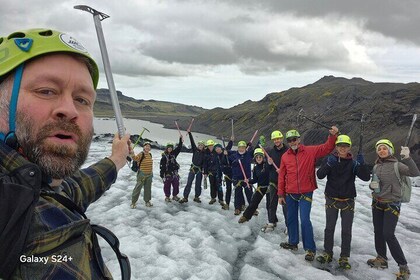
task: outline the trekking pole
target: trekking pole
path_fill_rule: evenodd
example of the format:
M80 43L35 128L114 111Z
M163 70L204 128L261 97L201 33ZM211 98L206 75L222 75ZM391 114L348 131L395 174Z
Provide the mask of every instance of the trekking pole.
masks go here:
M244 179L248 180L248 179L245 172L244 168L240 159L238 159L239 164L243 175L244 177ZM246 181L247 186L250 190L251 188L248 181Z
M275 167L276 171L280 170L279 169L275 163L266 151L262 146L261 143L259 146L263 151L267 158L268 159L270 159L271 160L274 167Z
M364 126L365 118L365 114L362 114L361 121L360 119L361 124L360 133L359 144L358 155L361 154L362 154L362 146L363 140Z
M188 131L191 131L192 125L194 121L194 118L192 118L192 119L187 130L187 132L186 136L188 136Z
M410 127L409 132L405 141L405 145L403 146L408 147L408 143L409 144L413 129L415 123L417 118L417 114L414 114L412 120L411 126Z
M312 122L321 126L330 130L331 128L331 126L328 126L312 119L303 114L303 110L302 108L299 112L298 117L299 119L299 117L304 118Z
M118 132L121 139L125 134L124 127L122 115L117 95L113 78L110 64L105 42L104 35L102 30L101 21L109 17L109 16L90 7L85 5L78 5L73 8L89 12L93 15L94 22L98 39L104 67L106 77L110 93L112 106L114 111L117 124Z
M234 137L234 121L232 117L231 120L231 137Z
M183 138L182 134L179 127L178 123L175 119L175 124L179 133L181 138Z
M254 133L250 141L251 145L254 140L259 130L257 129Z
M148 131L150 134L150 132L147 128L143 127L143 129L141 133L140 133L136 142L134 143L133 148L134 149L140 141L141 138L145 131Z

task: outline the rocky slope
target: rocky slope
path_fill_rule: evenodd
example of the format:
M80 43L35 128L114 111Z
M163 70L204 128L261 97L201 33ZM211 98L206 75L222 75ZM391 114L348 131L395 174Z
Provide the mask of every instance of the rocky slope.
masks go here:
M327 129L297 116L302 108L304 115L326 125L337 125L342 133L348 134L352 138L354 146L352 151L357 152L361 127L360 123L361 115L366 114L365 130L363 134L363 150L367 156L367 161L373 163L376 157L374 147L376 141L382 138L389 138L398 149L404 143L414 113L420 113L420 83L374 83L358 78L349 79L326 76L314 83L300 88L294 88L281 92L271 93L258 102L249 101L228 109L217 108L204 112L195 118L194 130L220 136L231 136L231 124L230 119L234 118L234 129L236 140L249 140L256 129L268 139L272 130L279 129L284 133L290 129L298 129L302 136L303 142L308 145L321 143L325 140L328 133ZM420 125L420 119L416 123L409 146L417 163L420 165L418 129Z

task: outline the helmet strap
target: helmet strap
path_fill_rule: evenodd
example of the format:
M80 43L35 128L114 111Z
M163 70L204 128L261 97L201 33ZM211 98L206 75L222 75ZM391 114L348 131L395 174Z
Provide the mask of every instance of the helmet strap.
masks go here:
M9 107L9 132L5 135L2 133L0 133L0 139L4 141L6 144L12 148L17 149L18 145L17 137L15 133L16 127L16 113L19 93L23 72L24 62L17 67L15 72L13 85L11 97Z

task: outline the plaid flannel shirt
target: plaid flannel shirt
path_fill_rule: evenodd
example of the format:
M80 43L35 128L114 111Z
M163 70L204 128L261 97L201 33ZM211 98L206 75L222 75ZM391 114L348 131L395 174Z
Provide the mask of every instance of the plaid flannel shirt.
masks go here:
M21 260L11 279L97 279L103 278L98 264L94 257L92 241L92 230L88 221L50 197L42 195L35 207L30 229L27 237L26 248L22 254L25 258L38 257L38 261L43 257L49 259L44 262L35 262L32 258L30 263L25 259ZM106 158L88 167L80 170L72 176L65 179L56 191L70 199L85 212L89 205L100 197L115 181L117 177L116 167L112 161ZM14 170L28 163L28 161L15 151L0 143L0 172L10 174ZM112 278L106 267L102 267L109 278ZM43 189L49 187L43 185Z

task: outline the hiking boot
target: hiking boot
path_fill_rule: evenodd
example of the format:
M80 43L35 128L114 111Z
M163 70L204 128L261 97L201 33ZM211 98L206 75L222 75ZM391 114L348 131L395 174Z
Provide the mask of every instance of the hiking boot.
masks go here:
M209 202L210 205L214 204L216 201L215 197L214 199L213 197Z
M367 262L367 264L371 267L375 268L379 268L383 269L388 268L388 261L383 258L379 256L377 256L377 257L373 259L369 259Z
M172 197L172 200L177 201L178 201L181 199L176 195Z
M229 210L229 205L228 204L224 204L222 207L223 210Z
M199 197L196 197L192 200L197 203L201 203L201 201Z
M397 277L396 280L407 280L409 279L411 274L410 270L409 270L407 265L402 265L401 264L399 273L396 274Z
M313 261L315 258L315 252L311 251L312 250L308 250L306 251L305 260L308 261Z
M332 255L327 253L324 253L324 254L317 257L316 259L318 262L322 264L327 263L331 263L332 259Z
M188 198L185 198L185 197L181 199L180 198L179 203L184 204L182 203L187 203L188 202Z
M261 231L266 233L269 232L274 231L275 225L271 223L269 223L265 225L261 228Z
M298 245L296 244L297 245L290 244L287 242L282 242L281 244L280 242L280 247L284 249L295 251L298 250Z
M258 216L259 214L258 208L257 211L256 209L253 215L255 216Z
M222 200L218 200L219 204L222 206L226 205L224 204L226 203Z
M172 201L170 197L165 197L165 202L171 202Z
M238 221L238 223L243 223L248 221L248 220L245 216L241 216Z
M239 209L235 209L234 214L235 215L240 215L241 214L241 210Z
M154 205L149 201L147 201L145 205L147 206L145 207L151 207Z
M338 261L339 267L341 269L347 270L351 269L351 266L349 262L347 257L340 257Z
M132 203L130 206L131 209L135 209L137 207L136 204L137 203Z

